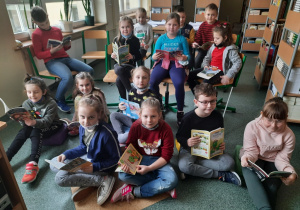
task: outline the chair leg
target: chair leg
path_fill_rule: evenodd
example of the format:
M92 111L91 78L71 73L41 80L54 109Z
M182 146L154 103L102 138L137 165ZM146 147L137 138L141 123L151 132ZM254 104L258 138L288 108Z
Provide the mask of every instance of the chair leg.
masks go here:
M229 95L225 106L220 104L221 103L223 102L223 98L222 98L217 101L217 108L222 109L224 109L223 116L224 117L227 109L228 110L229 110L233 112L234 113L236 112L236 108L232 107L228 107L228 105L231 95L233 88L234 87L231 87Z
M177 103L169 103L169 85L170 84L166 83L166 88L164 100L164 108L166 111L169 110L176 113L177 111L177 109L172 106L177 106Z

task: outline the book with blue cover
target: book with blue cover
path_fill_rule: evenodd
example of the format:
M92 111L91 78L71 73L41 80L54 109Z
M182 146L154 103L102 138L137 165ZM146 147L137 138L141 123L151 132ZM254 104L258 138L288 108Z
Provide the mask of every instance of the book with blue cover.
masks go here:
M124 102L124 106L126 106L126 108L127 109L123 110L123 114L133 119L138 119L139 117L138 112L139 114L140 107L141 106L137 103L129 101L120 97L120 102Z

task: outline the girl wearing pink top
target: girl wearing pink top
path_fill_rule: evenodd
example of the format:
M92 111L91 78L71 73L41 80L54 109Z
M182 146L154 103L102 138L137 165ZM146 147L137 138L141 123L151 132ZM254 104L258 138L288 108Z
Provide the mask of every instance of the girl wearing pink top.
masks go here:
M291 129L287 125L288 107L284 101L281 98L275 97L266 102L259 117L247 124L244 134L243 146L241 160L242 170L249 193L257 209L275 209L277 192L283 181L284 185L291 185L296 179L298 175L296 173L293 167L290 163L291 156L295 146L295 136ZM256 163L260 167L268 173L275 171L287 171L292 173L289 177L278 179L280 178L266 179L262 182L261 182L257 175L247 167L249 167L248 160Z

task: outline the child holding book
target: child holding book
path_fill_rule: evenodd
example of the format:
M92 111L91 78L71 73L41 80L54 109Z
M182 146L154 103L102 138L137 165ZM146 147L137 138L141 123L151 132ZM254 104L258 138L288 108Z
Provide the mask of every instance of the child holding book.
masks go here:
M70 172L62 170L58 171L54 167L50 165L51 169L56 172L55 181L59 186L66 187L79 187L79 189L73 193L72 200L75 202L82 200L96 187L98 187L97 196L97 202L100 206L106 201L113 187L115 180L115 178L109 174L114 171L121 154L117 139L117 135L111 126L104 121L106 116L104 112L102 101L98 95L89 94L82 97L78 103L78 116L80 124L79 135L80 145L74 148L66 151L54 159L60 162L67 163L71 160L80 157L92 163L76 172Z
M212 45L208 43L213 41L213 38L212 29L220 23L217 19L218 15L218 7L213 3L210 4L205 7L205 12L204 14L205 20L200 26L196 34L194 43L192 43L192 47L196 49L198 54L197 55L195 59L195 66L194 64L195 69L200 68L204 58L206 56L208 49ZM204 46L202 45L205 44ZM203 46L202 48L200 47Z
M122 165L122 170L126 173L120 172L119 175L119 179L126 183L116 191L111 199L111 202L116 202L125 198L132 199L135 197L149 197L166 192L169 192L173 199L177 197L175 189L178 181L175 171L169 163L173 153L174 141L172 131L169 125L161 119L161 107L160 103L157 99L150 97L142 103L139 115L141 118L134 122L130 130L126 145L132 144L143 157L140 164L137 167L137 174L133 175L129 174L129 169L127 165ZM123 193L124 189L126 189L127 193Z
M151 25L147 23L146 19L147 17L147 13L145 9L143 8L138 8L136 12L136 16L137 22L134 26L134 33L136 37L140 40L140 48L141 58L144 58L146 55L147 51L152 44L153 42L153 32L152 27Z
M191 137L191 129L210 131L224 127L223 118L219 112L215 110L217 99L217 91L213 86L207 83L203 83L195 87L195 96L194 103L197 108L191 111L184 116L177 132L176 137L181 146L178 164L179 168L182 173L182 179L184 179L186 174L199 177L208 178L214 178L226 182L232 183L237 185L241 185L241 181L237 173L233 172L234 165L234 161L232 157L226 153L209 159L191 155L191 148L201 142L200 137ZM220 150L225 150L225 141L220 146Z
M128 62L124 64L120 64L116 63L114 66L115 73L118 75L116 82L117 87L121 98L127 99L126 98L126 90L129 92L131 88L130 81L131 76L130 72L136 65L136 61L140 60L142 57L141 58L140 48L140 44L139 40L133 33L133 29L134 27L132 19L126 16L122 16L120 19L119 24L119 34L118 36L114 38L113 42L117 44L119 47L125 45L129 45L129 54L125 56L129 60ZM118 56L114 53L113 52L111 56L114 60Z
M6 152L9 162L21 148L27 139L30 138L31 140L31 148L30 161L26 164L25 173L20 183L29 183L34 181L39 171L38 164L42 149L42 143L43 139L49 137L54 134L60 129L62 125L62 121L59 120L57 104L54 100L50 95L45 82L41 79L36 77L32 77L28 75L24 80L25 84L25 90L27 94L28 99L22 103L22 107L29 111L33 111L37 117L35 119L27 118L23 119L23 127L17 134L15 138L7 150Z
M37 6L32 8L31 12L31 16L33 21L39 27L32 33L32 42L35 54L38 59L43 59L46 67L50 73L59 76L61 80L57 89L55 98L59 109L64 112L68 112L72 109L65 103L65 95L69 87L71 87L73 82L71 71L84 72L88 72L93 75L93 68L86 64L74 58L70 58L66 51L71 48L71 41L64 45L59 45L55 47L47 48L47 44L49 39L63 40L62 33L60 29L56 27L51 27L48 17L46 13L43 8Z
M244 134L243 149L240 151L242 170L249 193L257 209L275 209L277 197L277 193L283 181L284 185L290 185L294 183L298 176L294 168L290 163L291 156L295 146L295 136L291 129L287 126L288 108L287 104L278 96L267 101L263 107L259 117L247 124ZM255 173L246 167L249 167L248 160L250 160L256 164L268 173L275 171L285 171L293 173L289 177L280 179L278 178L266 179L262 183Z
M156 61L153 68L150 79L150 89L154 90L159 95L159 85L164 78L170 77L174 85L175 89L175 95L177 103L177 110L178 108L177 117L177 123L179 124L184 114L183 110L185 94L184 87L185 80L187 75L184 66L188 65L189 54L189 50L187 40L181 35L177 33L180 27L180 16L176 13L172 13L167 16L165 27L167 33L159 37L155 45L155 50L152 59ZM175 61L170 60L163 57L163 53L156 51L158 50L163 50L171 52L176 51L182 51L182 53L175 55Z
M203 61L202 66L204 69L208 69L209 67L213 66L221 71L208 80L203 81L212 84L222 83L224 85L230 84L231 80L233 80L235 76L242 66L242 62L240 57L238 53L238 49L233 43L231 28L231 26L226 22L220 24L213 28L214 45L211 46L208 52ZM203 68L190 72L188 80L189 86L193 93L194 88L198 83L199 76L198 78L197 74L203 70Z
M153 97L159 99L160 101L160 97L150 89L149 90L150 71L149 69L143 66L136 67L138 68L133 69L131 73L133 81L133 86L128 95L129 99L128 100L139 104L140 106L143 101L148 99L149 97ZM118 140L121 145L125 144L129 132L127 128L130 128L134 120L128 116L123 114L124 113L116 112L110 115L110 120L115 131L117 132L118 136ZM126 109L126 106L124 106L124 102L119 103L119 109L122 111Z

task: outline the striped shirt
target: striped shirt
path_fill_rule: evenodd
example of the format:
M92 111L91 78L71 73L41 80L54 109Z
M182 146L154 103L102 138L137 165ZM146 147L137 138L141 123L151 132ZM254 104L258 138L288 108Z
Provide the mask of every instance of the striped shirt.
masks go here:
M213 24L212 25L208 24L205 20L200 26L196 34L195 38L195 42L197 42L200 46L207 42L212 41L213 41L213 34L212 29L220 23L221 22L217 21Z

